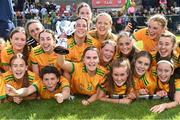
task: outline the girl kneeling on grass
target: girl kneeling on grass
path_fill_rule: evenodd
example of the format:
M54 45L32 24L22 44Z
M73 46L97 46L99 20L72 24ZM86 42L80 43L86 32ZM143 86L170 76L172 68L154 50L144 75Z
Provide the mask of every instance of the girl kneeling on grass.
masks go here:
M40 74L40 78L41 76L42 81L38 81L33 83L32 85L27 88L22 88L17 90L11 86L10 85L6 85L7 90L6 90L8 95L13 96L27 96L35 92L38 92L40 96L40 98L44 99L48 99L55 98L58 103L62 103L65 99L69 98L70 93L69 84L68 80L61 76L59 72L56 67L50 66L46 66L41 70Z
M0 93L1 94L0 98L5 98L9 101L13 101L18 104L19 104L24 100L35 99L37 96L37 94L35 93L29 96L25 97L14 97L6 96L5 89L5 84L8 84L12 86L16 89L19 89L23 87L27 87L31 85L34 82L39 81L39 77L34 73L28 70L28 64L26 59L21 53L17 53L17 54L13 56L10 60L10 70L2 74L2 77L1 75L0 80L2 83L0 87L2 89L3 89ZM4 101L6 101L5 99Z
M111 98L106 97L102 97L100 100L107 102L118 103L130 104L136 97L134 89L133 90L131 71L129 60L126 58L120 58L119 60L115 60L113 61L111 66L112 68L109 74L108 73L107 82L107 91L108 91ZM117 99L112 99L114 98L119 98ZM126 97L123 97L124 96Z
M180 79L175 77L177 75L173 75L174 73L174 66L170 61L164 60L160 60L157 64L157 70L158 82L158 86L159 90L155 93L159 96L162 97L168 96L171 101L172 99L172 102L164 103L157 105L156 105L149 110L155 113L160 113L166 109L169 109L174 107L180 104Z
M58 63L61 67L61 68L70 73L71 73L72 76L70 81L71 83L71 92L75 94L79 94L91 96L87 99L82 100L82 104L84 105L88 105L98 99L103 93L102 89L105 81L106 72L105 68L102 67L98 65L99 61L99 53L98 49L92 46L90 46L85 49L82 56L82 62L78 63L71 62L67 61L64 60L64 56L62 55L58 55Z

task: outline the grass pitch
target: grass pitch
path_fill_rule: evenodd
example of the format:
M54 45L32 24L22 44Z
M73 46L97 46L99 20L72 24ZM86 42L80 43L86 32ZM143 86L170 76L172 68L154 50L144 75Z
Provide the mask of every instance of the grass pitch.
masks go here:
M175 119L180 120L180 108L179 106L173 109L167 110L160 114L151 113L149 110L152 106L165 102L168 102L168 100L138 100L129 105L117 104L101 102L102 101L97 101L88 106L83 106L80 101L84 98L77 96L74 101L70 101L68 100L61 104L59 104L54 100L43 100L25 101L19 105L18 105L14 103L8 103L0 104L0 118L3 119L32 119L30 120L39 119L96 119L148 119Z

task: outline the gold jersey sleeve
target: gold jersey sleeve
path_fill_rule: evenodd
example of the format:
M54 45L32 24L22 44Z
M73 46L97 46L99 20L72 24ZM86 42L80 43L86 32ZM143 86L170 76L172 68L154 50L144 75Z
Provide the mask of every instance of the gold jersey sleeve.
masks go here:
M180 91L180 79L175 79L175 87L176 91Z
M1 54L1 62L2 66L9 66L10 59L11 59L14 54L12 47L12 45L11 47L10 45L2 49Z
M157 50L156 45L157 47L157 41L159 40L153 40L149 37L149 33L147 28L143 28L133 33L133 38L137 41L142 41L143 47L143 49L141 49L149 52L156 51Z

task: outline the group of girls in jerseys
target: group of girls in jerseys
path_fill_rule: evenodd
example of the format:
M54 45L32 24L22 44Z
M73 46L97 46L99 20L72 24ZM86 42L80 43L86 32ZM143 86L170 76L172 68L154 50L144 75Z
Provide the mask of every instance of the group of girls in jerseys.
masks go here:
M92 13L89 5L83 2L79 6L77 9L77 17L75 26L75 31L72 35L67 37L67 48L70 53L65 55L56 53L54 49L56 46L56 38L55 34L52 30L46 29L43 26L38 20L29 20L24 27L16 27L9 36L9 42L6 42L2 39L0 39L0 71L0 102L2 103L10 101L19 104L25 100L40 99L50 99L54 98L58 103L62 103L65 100L69 99L70 96L79 94L89 96L81 101L83 105L88 105L97 100L114 103L123 104L129 104L140 98L150 96L155 96L161 98L168 98L171 100L168 102L153 106L149 110L158 114L166 109L172 108L180 104L180 49L176 42L177 41L175 35L168 31L166 18L162 15L156 14L150 17L147 23L147 27L141 29L136 31L131 35L128 31L132 26L130 22L117 36L111 32L112 23L112 19L110 15L106 13L100 13L96 16L95 27L93 30L92 25ZM140 41L141 47L137 46Z

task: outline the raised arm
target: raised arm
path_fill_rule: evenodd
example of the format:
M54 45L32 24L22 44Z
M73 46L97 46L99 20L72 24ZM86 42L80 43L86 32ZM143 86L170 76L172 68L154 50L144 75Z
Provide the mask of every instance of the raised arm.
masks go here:
M66 72L71 72L73 68L73 66L71 62L65 60L65 59L64 55L57 54L58 58L57 56L57 62L63 70L68 71Z
M32 64L32 71L38 75L39 75L39 68L38 64Z

